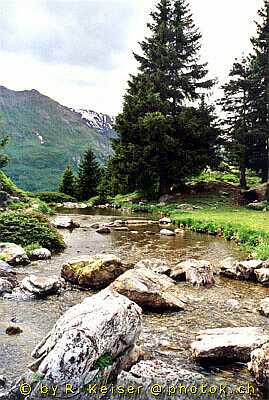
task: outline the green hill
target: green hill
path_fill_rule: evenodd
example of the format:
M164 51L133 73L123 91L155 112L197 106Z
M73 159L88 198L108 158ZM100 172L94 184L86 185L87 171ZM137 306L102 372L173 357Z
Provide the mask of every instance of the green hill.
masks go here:
M19 186L26 190L35 191L53 190L57 189L59 177L67 163L72 163L75 168L86 146L90 144L101 162L103 162L111 152L110 139L115 136L115 132L111 129L111 125L98 127L92 121L88 121L79 113L60 104L35 90L12 91L0 85L0 113L3 117L5 124L1 127L0 132L9 135L11 141L7 146L6 151L11 158L10 165L4 170ZM106 120L111 117L106 116Z

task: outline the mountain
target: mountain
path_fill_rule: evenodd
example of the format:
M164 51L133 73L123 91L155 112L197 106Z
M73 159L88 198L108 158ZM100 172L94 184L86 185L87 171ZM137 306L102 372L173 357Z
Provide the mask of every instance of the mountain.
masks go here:
M66 164L70 163L76 168L86 146L91 145L100 162L104 162L111 152L110 139L117 135L112 127L113 117L88 110L75 110L64 106L35 90L13 91L0 85L0 113L4 122L0 129L0 134L6 134L11 138L6 151L11 158L10 164L5 170L19 186L27 190L32 191L57 190L59 178Z

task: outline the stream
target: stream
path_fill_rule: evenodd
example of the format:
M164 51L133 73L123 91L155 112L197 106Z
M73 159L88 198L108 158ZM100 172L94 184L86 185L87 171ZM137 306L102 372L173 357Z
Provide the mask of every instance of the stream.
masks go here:
M193 287L185 282L178 283L183 295L188 298L188 304L185 311L168 313L158 313L144 312L143 317L143 332L140 339L145 351L145 359L160 359L176 366L182 366L209 375L217 382L233 385L251 383L253 379L243 364L221 365L205 369L193 362L190 355L189 345L195 338L196 333L201 329L227 327L254 326L267 326L268 320L256 311L260 300L268 296L269 289L257 284L237 281L216 277L216 284L210 289ZM72 213L72 218L82 226L74 231L61 230L67 245L66 251L48 261L33 262L30 266L15 268L19 280L30 274L47 276L60 274L62 264L71 258L79 255L103 253L112 253L118 256L125 262L133 263L146 258L157 258L166 260L173 264L190 258L205 259L215 263L229 256L240 258L244 256L235 245L215 237L190 232L174 237L161 237L157 235L148 235L143 232L149 230L159 233L159 225L133 227L138 233L115 231L108 235L99 235L90 226L94 223L107 223L117 219L130 218L130 214L124 214L118 210L79 210L65 211L68 215ZM22 302L11 300L0 300L0 374L12 380L18 377L32 360L30 354L34 347L48 332L62 313L71 306L81 301L94 292L69 289L57 296L52 296L45 300ZM24 330L20 336L7 336L4 332L12 318ZM226 302L231 299L239 300L241 307L237 310L231 310ZM134 216L140 219L144 215L138 214Z

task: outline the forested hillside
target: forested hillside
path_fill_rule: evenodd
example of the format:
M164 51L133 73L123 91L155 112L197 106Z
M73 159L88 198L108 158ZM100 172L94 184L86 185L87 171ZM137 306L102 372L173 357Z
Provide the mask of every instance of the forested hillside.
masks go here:
M85 147L91 145L100 162L104 162L110 153L110 138L115 136L115 132L111 128L109 117L92 112L91 115L109 123L97 126L93 117L91 121L83 118L81 114L62 105L35 90L16 92L0 86L0 113L3 117L3 123L0 128L0 132L10 137L6 150L11 160L5 171L23 188L31 191L42 190L53 190L57 188L59 177L65 165L70 162L75 168Z

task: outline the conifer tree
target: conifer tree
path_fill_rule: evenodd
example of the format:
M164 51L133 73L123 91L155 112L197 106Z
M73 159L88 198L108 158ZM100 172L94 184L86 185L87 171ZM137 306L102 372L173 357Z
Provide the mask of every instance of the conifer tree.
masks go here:
M5 153L4 155L3 151L9 140L8 136L1 136L0 139L0 152L1 150L0 157L0 168L2 168L6 166L9 160L9 158ZM3 124L3 120L0 114L0 128Z
M229 82L222 87L224 91L224 96L221 100L220 103L226 116L224 119L226 138L226 146L232 160L239 164L240 172L240 186L245 189L247 185L246 178L246 167L247 169L249 151L253 153L253 147L251 147L253 137L251 133L252 131L250 99L250 94L252 86L252 80L251 71L249 63L249 59L244 58L241 62L236 60L229 74L230 78Z
M251 104L252 112L253 132L256 136L256 145L257 157L254 161L254 167L262 169L262 178L263 182L268 181L269 175L269 4L267 0L265 0L264 5L258 13L259 19L261 21L256 22L257 28L257 33L255 37L251 39L254 51L251 57L252 79Z
M115 130L119 133L119 138L115 140L113 146L115 153L112 163L115 177L118 181L120 191L125 192L137 189L147 192L154 192L167 193L171 185L181 183L194 169L198 169L194 146L189 153L183 142L194 143L198 145L196 150L200 155L202 146L205 151L203 159L212 159L212 153L208 155L209 144L212 140L212 130L208 138L209 130L204 130L205 137L198 133L200 124L205 123L197 117L203 115L193 108L189 113L196 121L195 132L185 128L183 123L187 110L186 103L197 100L202 94L202 90L207 90L213 85L213 81L206 79L207 72L206 65L199 63L199 55L201 35L195 27L187 3L183 0L160 0L155 11L151 13L152 21L148 26L152 35L140 43L142 55L134 54L135 59L139 62L139 73L135 76L131 76L124 100L123 112L116 118ZM199 167L201 170L205 166L203 161ZM200 140L195 140L198 135ZM207 147L202 145L207 142Z
M80 161L78 169L78 180L77 178L78 195L80 200L88 200L92 197L96 196L98 184L100 183L101 173L100 166L91 148L89 146L86 150L81 161Z
M76 191L75 178L72 170L72 166L69 164L68 164L65 169L59 186L59 190L60 192L70 196L75 197L76 195Z

